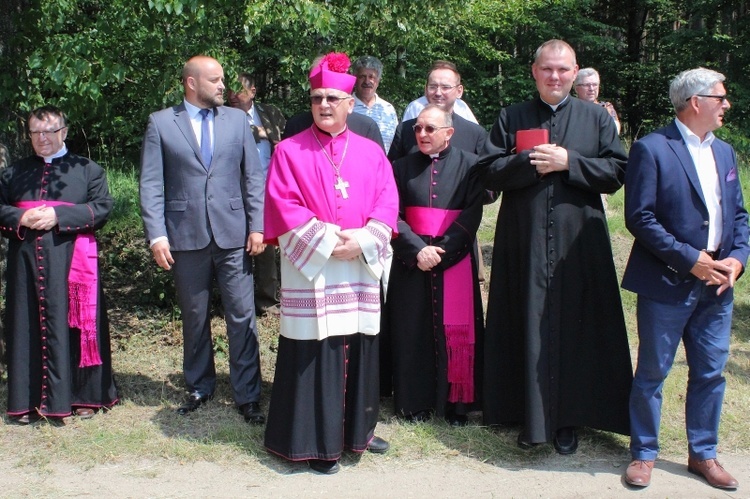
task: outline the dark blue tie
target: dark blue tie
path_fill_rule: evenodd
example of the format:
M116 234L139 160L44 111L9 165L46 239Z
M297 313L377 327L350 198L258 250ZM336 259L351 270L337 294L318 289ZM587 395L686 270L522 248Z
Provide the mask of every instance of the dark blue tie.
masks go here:
M200 146L202 159L206 169L210 168L212 157L212 152L210 130L209 125L210 119L209 115L210 111L209 109L202 109L200 113L202 117L201 132L201 142Z

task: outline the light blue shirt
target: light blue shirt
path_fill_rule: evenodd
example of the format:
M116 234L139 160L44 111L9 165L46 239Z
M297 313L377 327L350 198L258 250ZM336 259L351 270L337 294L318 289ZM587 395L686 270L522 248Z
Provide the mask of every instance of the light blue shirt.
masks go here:
M386 101L380 98L376 94L375 101L370 108L354 94L354 112L370 117L376 122L379 128L386 153L389 150L399 122L397 114L394 107Z

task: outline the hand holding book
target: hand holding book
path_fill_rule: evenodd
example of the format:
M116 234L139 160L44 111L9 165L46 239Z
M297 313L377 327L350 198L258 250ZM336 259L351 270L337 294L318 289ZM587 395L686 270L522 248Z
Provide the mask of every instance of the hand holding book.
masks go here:
M526 130L518 130L516 133L516 153L520 153L527 150L532 150L535 146L549 143L549 133L547 129L528 129Z

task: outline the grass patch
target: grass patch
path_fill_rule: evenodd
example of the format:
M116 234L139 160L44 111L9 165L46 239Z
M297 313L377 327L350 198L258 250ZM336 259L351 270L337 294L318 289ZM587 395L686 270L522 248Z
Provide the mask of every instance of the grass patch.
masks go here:
M198 462L239 463L247 467L248 473L289 472L297 467L267 454L262 445L263 429L247 425L234 408L229 385L224 324L218 313L213 320L218 376L216 398L205 407L186 417L178 417L174 411L183 398L181 320L173 302L170 274L157 270L143 237L137 202L137 174L133 170L110 174L110 187L116 200L113 218L102 233L103 277L108 295L113 346L113 360L122 402L112 410L85 421L70 419L65 426L45 421L29 426L13 425L5 417L0 423L0 457L19 466L32 466L43 469L51 463L63 460L88 468L103 461L110 462L162 459L184 463ZM417 466L417 462L467 456L482 462L518 467L541 462L555 452L550 445L524 452L516 447L517 427L485 428L478 414L472 415L469 427L453 428L441 421L410 424L394 418L390 400L383 401L378 433L392 443L392 451L382 458L345 456L344 465L356 462L361 466L378 466L379 459L395 460L404 466ZM747 275L737 285L731 354L726 370L727 388L721 431L721 450L725 453L750 454L750 434L746 431L750 402L750 299ZM687 447L684 428L684 404L686 373L684 354L681 349L666 385L661 436L662 456L683 460ZM594 430L582 430L577 458L582 462L628 460L628 438ZM267 409L276 358L278 318L268 317L259 319L264 409ZM622 222L622 191L608 197L608 214L615 264L621 276L632 242ZM499 202L486 206L479 237L488 271ZM635 295L622 291L622 298L634 364L636 358ZM0 382L0 410L5 411L8 384ZM153 473L145 466L143 474Z

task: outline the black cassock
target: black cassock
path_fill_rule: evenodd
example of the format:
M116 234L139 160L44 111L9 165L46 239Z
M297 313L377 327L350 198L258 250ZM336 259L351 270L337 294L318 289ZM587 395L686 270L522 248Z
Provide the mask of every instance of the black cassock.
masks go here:
M74 407L110 407L118 401L112 373L108 325L100 275L98 283L97 342L103 365L80 368L80 331L68 326L68 277L76 236L81 233L90 233L103 226L113 206L113 200L109 194L104 170L91 160L69 153L46 166L42 158L35 156L24 159L12 165L3 172L0 182L0 231L9 239L5 325L8 367L8 414L18 416L37 411L44 416L61 417L70 415ZM20 218L25 210L13 206L20 201L58 201L73 203L73 206L55 206L59 224L50 231L35 231L20 226Z
M628 399L633 376L629 348L606 220L600 194L616 192L622 185L627 158L610 115L601 107L569 96L555 111L539 99L503 108L492 129L479 164L486 171L485 188L503 192L496 228L486 328L484 418L486 424L522 423L530 442L549 442L558 428L573 426L590 427L625 434L629 433ZM549 142L567 149L570 170L538 176L527 152L515 153L515 131L536 128L549 129Z
M482 215L482 181L475 173L476 155L450 146L434 159L418 151L394 162L394 173L400 200L398 235L391 242L394 252L384 312L386 318L385 325L392 342L394 405L397 414L409 415L422 411L434 411L439 417L450 411L461 416L472 407L466 404L448 405L449 385L447 375L446 339L443 318L444 296L444 272L467 255L471 257L475 339L474 352L474 372L475 402L481 393L483 315L474 251L474 242ZM409 207L426 207L444 210L460 210L458 217L447 229L443 235L435 238L415 233L405 221L405 210ZM425 272L417 267L417 253L427 245L438 246L445 250L440 264L431 271Z

